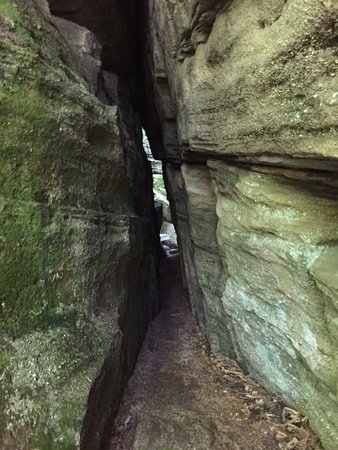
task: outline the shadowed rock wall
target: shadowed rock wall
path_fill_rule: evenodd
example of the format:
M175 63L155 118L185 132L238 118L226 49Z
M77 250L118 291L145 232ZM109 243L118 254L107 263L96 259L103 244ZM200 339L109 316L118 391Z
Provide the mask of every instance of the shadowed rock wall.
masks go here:
M336 0L200 0L147 2L147 34L142 36L142 2L50 0L52 11L63 19L51 17L45 1L1 0L0 5L0 159L1 286L0 417L1 446L5 448L98 449L106 435L156 301L156 250L150 169L141 150L141 126L132 104L143 104L142 117L154 154L164 161L166 183L176 223L182 258L182 271L194 311L214 350L235 357L251 374L305 414L327 450L337 449L338 238L336 225L338 216L337 151L338 100L337 7ZM131 97L126 86L112 71L124 76L133 92ZM140 66L140 47L145 42L143 73ZM102 45L104 72L99 58ZM90 28L98 38L81 26Z
M182 257L182 268L193 309L214 350L234 357L256 378L310 418L310 424L320 436L326 449L333 450L338 447L337 397L338 365L337 355L338 333L338 187L337 183L338 157L338 57L337 36L338 6L336 1L298 0L166 1L148 3L148 28L146 67L148 90L152 95L147 101L146 124L153 150L165 163L166 181L175 217Z
M131 372L149 320L156 310L157 284L157 246L154 228L151 171L143 153L140 120L131 107L126 87L113 75L105 74L112 83L100 87L116 99L106 105L97 99L100 45L93 34L78 25L51 16L44 1L4 1L0 1L0 236L0 323L0 447L4 449L69 449L79 447L81 430L81 449L99 449L117 410L122 390Z
M105 69L109 69L120 75L127 77L132 76L138 64L141 53L142 36L140 31L143 27L142 14L144 4L144 0L130 0L126 1L114 0L76 0L48 0L52 14L77 23L91 30L98 38L103 48L101 58Z

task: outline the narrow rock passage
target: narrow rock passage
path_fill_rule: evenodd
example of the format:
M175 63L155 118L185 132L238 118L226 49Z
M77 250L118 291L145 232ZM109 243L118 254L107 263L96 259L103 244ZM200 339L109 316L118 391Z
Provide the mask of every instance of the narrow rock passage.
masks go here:
M230 360L218 360L210 355L189 308L180 278L178 258L164 260L161 270L161 287L163 306L162 311L152 324L140 354L136 368L124 395L111 440L105 450L230 450L317 449L317 438L303 427L288 430L281 422L283 405L275 398L253 382Z

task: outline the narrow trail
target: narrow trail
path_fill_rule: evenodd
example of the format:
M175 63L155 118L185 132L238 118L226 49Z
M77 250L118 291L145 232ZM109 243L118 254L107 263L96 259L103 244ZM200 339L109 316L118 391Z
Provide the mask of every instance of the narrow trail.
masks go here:
M161 312L151 325L141 351L135 371L124 394L119 415L116 420L112 436L104 450L266 450L319 449L317 438L302 424L295 427L287 427L281 423L283 406L280 401L245 376L235 363L226 359L219 360L209 354L203 338L190 311L181 282L177 259L169 259L163 262L161 287L163 307Z

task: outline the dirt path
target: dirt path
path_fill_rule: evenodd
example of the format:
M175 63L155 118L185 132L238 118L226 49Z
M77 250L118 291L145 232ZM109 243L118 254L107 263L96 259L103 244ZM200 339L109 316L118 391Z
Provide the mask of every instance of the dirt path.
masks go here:
M207 352L205 343L190 312L179 276L177 260L166 260L162 268L162 276L163 310L151 325L139 357L138 363L124 396L111 440L107 446L107 450L267 450L281 449L290 450L295 449L304 450L320 448L317 440L300 421L295 429L287 427L281 423L283 406L279 401L254 383L230 360L218 360ZM284 409L284 419L287 420L292 412Z

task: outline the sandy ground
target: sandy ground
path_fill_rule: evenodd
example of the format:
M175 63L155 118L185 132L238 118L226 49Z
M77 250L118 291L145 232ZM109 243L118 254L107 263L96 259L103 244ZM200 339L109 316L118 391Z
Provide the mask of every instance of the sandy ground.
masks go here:
M295 411L287 409L281 402L247 377L233 361L212 355L190 311L180 278L178 260L174 258L163 262L161 286L163 309L151 325L138 360L137 366L125 392L119 415L116 420L111 438L104 450L272 450L276 449L289 450L316 450L321 448L318 440L307 427L306 420Z

